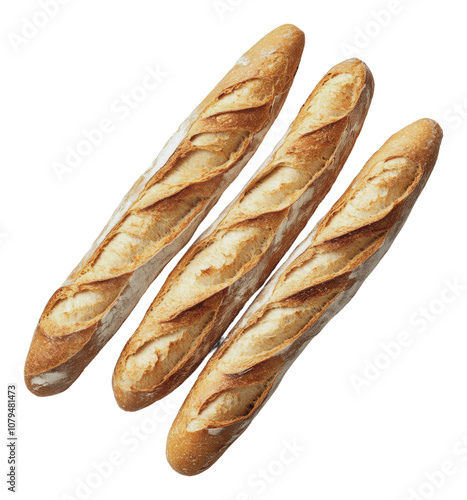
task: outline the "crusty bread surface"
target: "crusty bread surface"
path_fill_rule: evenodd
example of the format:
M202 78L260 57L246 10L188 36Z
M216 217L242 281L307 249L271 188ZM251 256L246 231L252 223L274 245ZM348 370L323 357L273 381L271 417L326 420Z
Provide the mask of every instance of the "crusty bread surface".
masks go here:
M116 365L113 378L113 385L117 402L123 409L133 411L142 408L167 395L188 377L211 350L248 299L261 285L285 253L329 190L349 155L364 122L373 94L373 78L365 64L355 58L343 62L332 68L318 84L305 103L283 139L240 194L190 249L177 265L158 294L138 329L124 349Z
M170 430L167 445L167 459L175 470L186 475L198 474L210 467L245 430L278 385L283 375L308 343L351 298L388 249L404 223L435 165L442 137L442 130L436 122L424 118L410 125L391 137L367 163L344 194L280 269L272 277L240 321L204 368L178 414Z
M283 105L297 70L304 44L304 34L293 25L284 25L269 33L240 58L232 69L188 118L167 144L149 169L141 176L113 214L109 222L83 259L60 288L53 295L47 304L34 334L25 367L25 381L30 391L40 396L55 394L67 389L119 328L150 284L170 260L188 241L200 223L226 188L253 155Z

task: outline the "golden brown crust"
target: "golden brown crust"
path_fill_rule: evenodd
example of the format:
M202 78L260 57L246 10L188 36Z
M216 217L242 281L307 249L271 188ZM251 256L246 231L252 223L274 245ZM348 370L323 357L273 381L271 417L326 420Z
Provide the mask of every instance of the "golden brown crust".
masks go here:
M190 116L166 146L148 171L138 180L117 209L106 227L89 251L64 284L50 299L39 321L26 362L25 381L30 390L39 396L60 393L71 384L116 331L149 285L165 265L186 242L224 190L251 157L282 107L297 70L304 44L304 34L293 25L284 25L268 34L247 52Z
M442 130L436 122L425 119L414 123L391 137L385 144L367 163L348 189L279 271L273 276L236 327L206 365L184 403L171 428L167 444L167 457L173 468L182 474L191 475L202 472L214 463L246 428L273 392L286 371L307 344L350 299L387 250L401 228L434 167L442 137Z
M114 391L118 404L125 410L133 411L142 408L167 395L189 376L214 346L246 301L261 285L285 253L329 190L349 155L364 122L373 94L373 79L366 65L356 58L334 66L319 83L305 103L284 139L240 194L221 216L188 251L169 276L137 330L125 347L116 365L113 380Z

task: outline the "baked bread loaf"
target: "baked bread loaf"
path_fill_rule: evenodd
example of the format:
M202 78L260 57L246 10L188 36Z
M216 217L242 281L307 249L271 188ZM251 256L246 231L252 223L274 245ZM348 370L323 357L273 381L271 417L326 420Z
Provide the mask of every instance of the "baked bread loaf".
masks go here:
M308 98L288 132L275 150L240 194L218 219L188 251L172 272L152 304L138 329L126 345L117 363L113 378L114 392L118 403L123 409L133 411L142 408L167 395L189 376L210 351L249 298L262 284L285 253L329 190L351 151L365 119L373 93L373 79L366 65L356 58L337 65L328 72Z
M412 124L390 138L368 162L344 194L282 267L269 281L235 328L206 365L184 403L171 428L167 445L167 457L172 467L181 474L194 475L210 467L243 432L276 388L282 377L307 344L352 297L389 247L407 218L413 205L424 186L435 164L442 137L441 127L432 120L424 119Z
M284 25L271 32L244 54L232 69L188 118L166 145L151 167L138 180L113 214L109 222L80 263L48 302L36 328L25 366L25 381L30 391L40 396L55 394L67 389L119 328L150 284L170 260L186 243L225 189L253 155L283 105L297 70L304 44L304 34L293 25Z

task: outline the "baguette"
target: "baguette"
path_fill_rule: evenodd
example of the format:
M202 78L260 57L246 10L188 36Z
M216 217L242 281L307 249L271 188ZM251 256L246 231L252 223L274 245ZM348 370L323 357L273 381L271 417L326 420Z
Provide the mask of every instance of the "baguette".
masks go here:
M442 130L435 121L424 119L412 124L390 138L368 162L344 194L281 268L269 281L235 328L212 357L200 375L179 412L170 430L167 446L168 461L175 470L185 475L194 475L210 467L243 432L276 388L284 374L308 343L351 298L388 249L407 218L413 205L424 186L435 164L442 137Z
M124 349L116 365L113 378L114 391L117 402L123 409L131 411L140 409L167 395L188 377L211 350L248 299L263 283L303 228L332 185L350 153L364 122L373 94L373 78L365 64L355 58L344 62L331 69L320 82L307 100L284 138L245 188L216 221L188 251L175 268L160 291L139 327Z
M119 328L150 284L170 260L186 243L225 189L253 155L283 105L297 70L304 44L304 34L293 25L284 25L268 34L248 51L180 127L148 170L140 177L113 214L109 222L80 263L47 303L34 334L25 367L25 381L29 389L38 396L52 395L66 390Z

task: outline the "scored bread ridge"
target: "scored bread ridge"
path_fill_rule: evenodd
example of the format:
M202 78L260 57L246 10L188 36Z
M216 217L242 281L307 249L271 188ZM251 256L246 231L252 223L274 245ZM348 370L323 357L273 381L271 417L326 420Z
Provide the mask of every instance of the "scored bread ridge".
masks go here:
M242 56L226 76L191 114L165 146L150 168L140 177L124 198L104 229L80 263L48 302L36 328L26 362L25 371L26 386L36 395L43 396L59 393L69 387L122 324L150 284L170 260L189 240L200 223L227 187L253 155L281 109L295 76L304 46L304 34L293 25L283 25L267 35Z
M116 400L123 409L133 411L142 408L167 395L189 376L214 346L247 300L261 285L285 253L329 190L343 166L360 132L372 98L374 85L371 73L364 63L355 58L338 64L327 73L312 92L284 137L243 190L187 252L169 276L138 328L125 347L115 367L113 384Z
M182 474L193 475L208 469L244 431L277 387L286 371L314 336L318 334L334 315L348 303L391 245L407 218L435 165L442 137L442 130L436 122L423 118L392 136L368 162L343 195L279 270L275 273L200 374L172 425L167 442L167 458L172 467Z

